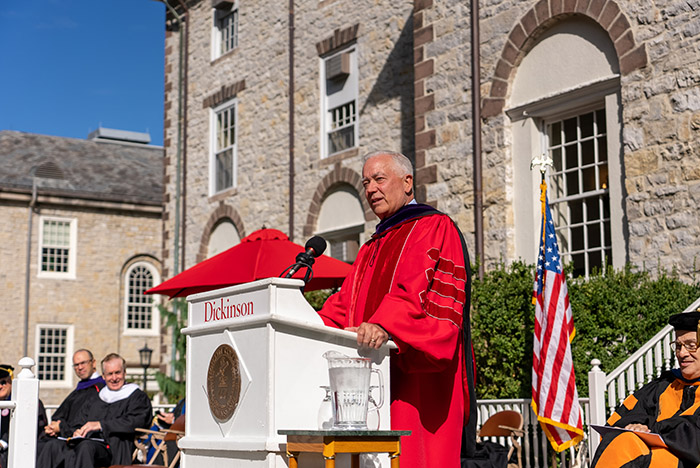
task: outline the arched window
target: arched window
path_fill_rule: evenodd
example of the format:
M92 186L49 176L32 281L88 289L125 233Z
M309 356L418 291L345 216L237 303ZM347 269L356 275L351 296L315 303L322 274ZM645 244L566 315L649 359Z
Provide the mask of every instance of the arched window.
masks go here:
M359 197L355 189L348 185L341 185L329 193L322 202L319 214L316 234L325 238L329 245L329 251L325 252L328 256L350 263L354 262L362 241L361 237L364 230L364 214Z
M623 181L620 144L621 122L619 66L614 47L605 30L592 21L582 18L573 18L554 25L540 37L519 65L513 81L509 107L506 111L512 121L514 206L516 255L534 262L541 218L539 198L539 171L531 171L529 165L532 158L546 153L553 161L555 166L548 171L548 195L564 264L573 263L574 276L586 275L609 264L622 268L626 260L626 245L624 236Z
M160 282L159 275L153 266L145 262L137 262L129 267L126 272L125 283L125 298L124 302L125 312L125 322L124 329L126 334L143 334L150 335L159 333L159 313L153 297L143 293Z

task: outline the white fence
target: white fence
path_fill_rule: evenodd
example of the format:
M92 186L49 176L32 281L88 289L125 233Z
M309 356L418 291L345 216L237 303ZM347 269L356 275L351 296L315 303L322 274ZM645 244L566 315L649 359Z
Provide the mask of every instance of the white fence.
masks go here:
M8 467L35 468L37 439L36 434L37 429L39 381L30 369L35 365L35 361L27 356L19 360L20 371L13 380L13 391L10 401L0 402L0 408L10 410L10 444L8 448Z

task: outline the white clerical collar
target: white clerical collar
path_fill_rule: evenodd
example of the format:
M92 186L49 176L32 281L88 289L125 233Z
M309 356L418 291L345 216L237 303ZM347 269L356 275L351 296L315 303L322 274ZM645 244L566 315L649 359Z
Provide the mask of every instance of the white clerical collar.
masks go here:
M91 376L90 376L89 380L96 379L100 377L100 374L96 371L95 370Z
M409 205L413 204L417 204L417 202L415 198L411 200L408 204Z
M113 403L127 398L135 391L140 387L138 385L131 383L127 383L122 386L119 390L113 391L106 386L100 390L99 395L101 400L107 403Z

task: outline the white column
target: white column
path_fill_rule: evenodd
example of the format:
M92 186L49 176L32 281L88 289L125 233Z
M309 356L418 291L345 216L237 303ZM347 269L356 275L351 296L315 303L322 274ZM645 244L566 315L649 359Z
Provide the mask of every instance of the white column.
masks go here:
M13 381L12 398L16 405L11 417L10 426L10 440L8 456L8 468L35 468L36 462L36 455L39 381L30 369L35 365L35 361L27 356L19 360L19 366L22 368Z
M592 368L588 374L589 392L590 412L589 410L590 424L605 425L606 420L605 413L605 395L606 387L605 383L606 375L598 366L602 363L598 360L594 358L591 362ZM592 460L600 440L599 434L589 426L589 449L590 459Z

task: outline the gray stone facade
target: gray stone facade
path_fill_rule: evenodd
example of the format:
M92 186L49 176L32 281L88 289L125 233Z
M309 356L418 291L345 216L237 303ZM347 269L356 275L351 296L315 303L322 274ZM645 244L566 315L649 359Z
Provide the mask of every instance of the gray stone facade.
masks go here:
M206 243L211 230L221 218L232 220L242 236L264 226L283 230L300 243L315 231L321 203L332 187L345 183L361 194L361 154L380 148L401 150L416 162L416 198L433 204L454 218L465 233L472 256L474 252L474 212L471 104L470 4L453 0L422 0L378 3L343 0L301 0L294 2L294 214L289 223L289 12L287 2L239 2L239 47L222 57L211 60L212 6L208 1L192 1L180 12L189 24L182 34L186 38L186 112L182 153L185 162L182 207L183 268L189 267L206 256ZM700 192L700 164L697 147L700 126L698 12L686 2L543 0L480 2L484 259L487 266L523 255L516 242L523 234L517 226L515 179L524 176L514 168L518 142L514 135L515 121L505 112L513 107L512 85L523 59L553 27L581 20L603 31L612 47L619 85L620 151L619 157L621 201L621 244L615 246L626 263L651 270L676 268L686 280L698 271L700 220L696 207ZM320 158L320 54L345 42L356 43L359 53L359 143L356 149L327 158ZM238 98L238 184L235 189L211 196L208 191L210 106L225 96ZM168 278L172 270L177 142L178 76L178 42L180 34L171 16L166 43L166 210L163 251ZM365 234L372 232L376 220L365 204Z

